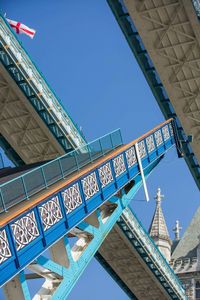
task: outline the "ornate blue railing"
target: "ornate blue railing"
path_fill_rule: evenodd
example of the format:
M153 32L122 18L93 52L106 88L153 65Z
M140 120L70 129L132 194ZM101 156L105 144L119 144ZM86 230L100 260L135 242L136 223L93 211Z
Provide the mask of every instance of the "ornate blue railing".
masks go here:
M82 168L86 165L101 157L107 153L122 145L122 138L121 133L119 129L118 129L90 143L71 152L32 170L24 174L1 185L0 186L0 213L7 210L14 205L24 200L28 199L35 194L47 188L59 180L63 179L70 174Z
M172 119L163 123L138 139L111 152L105 147L107 153L104 158L98 160L94 163L90 163L87 167L59 182L44 192L26 201L16 209L10 211L8 214L4 213L0 219L0 286L2 285L21 270L34 259L78 224L87 218L90 214L101 206L115 194L117 199L121 199L121 195L131 189L139 185L141 181L141 170L138 162L141 160L145 177L154 169L169 149L175 145L176 141L176 135L174 135L174 125ZM17 186L13 185L13 194L17 190ZM124 205L122 200L120 207ZM136 149L139 149L138 156Z

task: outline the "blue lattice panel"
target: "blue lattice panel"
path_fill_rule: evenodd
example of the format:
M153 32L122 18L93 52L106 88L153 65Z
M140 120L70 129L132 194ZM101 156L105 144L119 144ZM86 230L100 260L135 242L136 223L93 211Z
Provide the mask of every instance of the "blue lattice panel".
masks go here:
M5 283L5 281L6 281L13 276L14 269L15 271L16 269L16 257L13 245L12 236L12 234L10 234L10 230L9 226L6 226L0 229L0 246L1 244L0 251L0 271L1 277Z
M35 208L26 213L25 213L8 225L11 231L13 239L13 245L16 255L16 265L21 267L25 267L30 258L30 252L34 253L34 256L37 256L40 252L41 247L43 247L42 234L42 233L38 216L37 208Z
M52 193L48 192L48 196L43 195L43 200L33 206L29 199L30 209L13 219L4 227L0 229L0 285L3 285L6 281L17 273L37 257L41 253L68 232L75 226L86 218L90 213L94 211L111 197L119 192L121 188L131 181L139 177L140 171L138 162L135 151L135 141L106 155L94 164L89 165L83 170L72 177L62 182L62 188L57 182L58 188L52 189ZM140 156L145 174L158 163L166 151L174 145L175 141L171 127L171 120L162 124L140 139L137 140Z
M66 219L65 210L63 209L62 202L63 201L60 196L60 194L56 194L58 195L52 195L52 197L48 199L40 205L38 209L39 211L39 215L42 225L41 229L42 229L44 237L44 243L46 247L47 247L53 243L57 240L57 231L59 231L59 235L62 236L65 234L66 230L66 226L68 226L66 223Z

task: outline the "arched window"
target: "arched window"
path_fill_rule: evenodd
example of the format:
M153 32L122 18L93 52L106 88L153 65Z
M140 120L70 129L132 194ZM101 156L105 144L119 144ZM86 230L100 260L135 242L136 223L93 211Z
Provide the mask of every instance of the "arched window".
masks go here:
M200 300L200 281L196 281L195 288L195 294L196 300Z

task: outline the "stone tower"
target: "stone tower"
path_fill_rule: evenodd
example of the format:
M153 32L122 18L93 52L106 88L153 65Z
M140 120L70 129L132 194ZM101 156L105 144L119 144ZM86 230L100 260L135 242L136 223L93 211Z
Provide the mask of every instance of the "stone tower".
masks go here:
M169 263L171 256L171 242L164 217L161 206L161 200L165 196L161 195L161 190L159 187L155 198L156 200L156 207L154 215L149 229L149 233L161 252Z
M170 265L181 280L184 285L186 289L186 293L189 300L200 300L200 206L196 212L190 224L186 230L182 238L181 238L176 234L173 242L172 251L172 255ZM180 229L176 222L175 233Z

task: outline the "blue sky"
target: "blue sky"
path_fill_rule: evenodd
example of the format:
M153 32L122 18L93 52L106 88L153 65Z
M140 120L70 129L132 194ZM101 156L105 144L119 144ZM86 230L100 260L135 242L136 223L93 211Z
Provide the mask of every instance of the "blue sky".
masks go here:
M32 40L22 35L18 36L31 57L61 100L67 110L78 125L81 126L88 142L117 128L121 128L124 142L130 141L152 128L164 120L159 108L129 47L110 9L105 0L67 0L47 1L1 0L1 8L9 18L19 21L37 30L36 37ZM148 204L144 200L144 191L140 190L131 205L146 228L149 226L155 206L154 198L157 187L160 187L165 198L162 206L171 236L173 238L172 228L176 219L179 219L184 231L188 225L198 205L199 193L192 177L183 159L178 159L175 149L170 151L164 160L154 171L147 183L151 200ZM80 298L90 300L109 299L122 300L129 299L118 287L97 262L93 259L72 292L68 299L72 300Z

